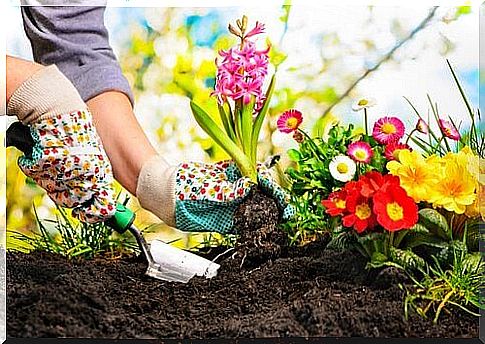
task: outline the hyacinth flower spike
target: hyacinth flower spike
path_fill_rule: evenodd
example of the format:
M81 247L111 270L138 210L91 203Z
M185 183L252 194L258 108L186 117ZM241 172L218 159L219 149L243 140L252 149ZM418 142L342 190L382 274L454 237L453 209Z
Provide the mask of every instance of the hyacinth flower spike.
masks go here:
M191 108L197 122L211 137L219 145L227 152L236 163L242 174L250 178L253 182L257 182L257 144L264 119L267 112L275 84L275 78L273 74L266 92L262 92L264 81L268 74L269 56L269 48L262 50L258 50L255 43L249 39L264 32L264 24L256 22L255 27L247 32L247 17L236 20L236 26L229 24L228 30L240 39L240 44L225 51L220 51L219 56L216 60L217 70L215 90L211 94L217 98L219 114L224 128L219 127L211 117L197 104L191 101Z

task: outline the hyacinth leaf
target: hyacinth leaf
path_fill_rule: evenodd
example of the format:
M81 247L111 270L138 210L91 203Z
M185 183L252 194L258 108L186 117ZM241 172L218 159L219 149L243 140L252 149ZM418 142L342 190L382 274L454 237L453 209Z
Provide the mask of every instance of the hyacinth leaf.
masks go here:
M233 142L237 142L236 135L233 127L231 124L229 117L224 108L222 105L218 104L218 108L221 119L225 130L228 135Z
M244 153L230 138L212 119L205 111L192 101L191 100L190 104L194 117L203 130L219 145L228 153L238 166L243 176L249 177L253 182L257 183L257 172L255 166Z
M260 133L264 119L268 111L271 98L274 90L275 84L275 80L276 74L273 74L265 96L266 97L264 103L255 120L253 126L251 141L251 160L256 162L257 158L257 146Z
M248 156L253 163L256 163L251 158L251 137L253 125L253 114L255 102L255 97L251 95L251 101L247 104L242 105L241 122L241 135L243 149L244 153Z
M232 108L228 103L227 106L227 111L225 111L228 116L229 124L232 129L233 132L235 137L237 138L236 133L236 129L234 121L233 113Z
M240 144L240 148L243 149L243 143L242 145L243 140L242 135L242 128L241 107L240 102L236 102L236 104L234 114L234 124L235 132L237 139Z
M446 240L450 239L452 235L450 228L444 216L434 209L428 208L423 209L419 210L419 223L420 223L433 233L441 237Z

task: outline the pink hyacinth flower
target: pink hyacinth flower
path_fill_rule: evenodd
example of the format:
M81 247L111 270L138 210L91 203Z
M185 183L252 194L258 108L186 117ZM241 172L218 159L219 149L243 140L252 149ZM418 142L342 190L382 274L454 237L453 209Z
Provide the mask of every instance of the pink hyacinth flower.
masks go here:
M247 38L263 33L265 29L265 25L264 24L257 21L254 28L245 35L244 37Z
M352 143L348 146L347 153L354 161L364 163L369 163L373 155L373 152L371 147L368 143L361 141Z
M384 117L376 121L373 128L373 136L375 140L381 144L388 144L392 142L397 142L403 137L405 129L404 125L402 121L395 117Z
M439 119L438 123L441 130L444 136L453 140L458 141L462 138L456 127L449 121L443 119Z
M398 157L400 150L407 150L412 151L411 147L408 144L396 142L392 142L386 146L384 154L387 160L398 160Z
M244 104L248 104L253 96L255 97L255 111L258 111L264 103L265 97L262 89L264 80L268 72L269 57L268 56L269 48L262 51L257 50L254 42L248 41L244 41L244 45L231 48L226 51L222 50L219 52L220 58L216 59L217 71L215 88L211 95L216 96L220 105L229 99L235 100L242 99ZM252 33L253 36L258 33ZM260 30L262 25L259 25Z
M301 124L303 119L302 114L299 110L291 109L286 111L278 118L277 123L278 130L283 133L290 133L296 131Z

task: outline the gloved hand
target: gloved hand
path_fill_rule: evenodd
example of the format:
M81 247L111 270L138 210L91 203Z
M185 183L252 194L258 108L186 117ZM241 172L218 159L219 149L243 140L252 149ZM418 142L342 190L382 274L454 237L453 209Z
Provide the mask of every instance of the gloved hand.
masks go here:
M13 94L8 104L7 114L16 115L25 126L17 122L7 135L14 135L14 140L25 142L29 141L28 134L30 134L33 144L18 161L20 169L46 191L49 197L58 205L62 207L73 208L73 215L84 222L92 223L107 220L116 212L111 165L92 122L91 114L70 81L53 65L39 71L21 85Z
M142 169L142 175L138 185L137 196L142 206L157 215L166 223L183 231L194 232L205 232L234 233L233 219L235 210L248 195L253 185L252 181L246 177L242 177L235 163L231 161L222 161L214 164L192 162L178 165L169 173L161 174L160 178L156 179L156 173L148 173ZM289 198L285 192L274 180L268 167L263 164L258 164L258 182L263 192L274 198L285 221L293 214L293 207L288 204ZM164 179L168 175L172 176L165 179L169 187L159 190L155 181ZM173 193L174 199L172 200L167 196L162 202L157 195L166 193ZM146 168L152 170L160 167L160 163L154 160L155 166Z

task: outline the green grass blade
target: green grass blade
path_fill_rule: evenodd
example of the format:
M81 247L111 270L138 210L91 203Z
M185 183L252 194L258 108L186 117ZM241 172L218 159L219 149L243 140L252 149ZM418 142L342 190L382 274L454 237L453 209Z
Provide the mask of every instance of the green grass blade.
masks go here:
M437 123L444 142L447 150L449 152L451 152L451 150L448 143L445 135L442 130L440 125L439 124L439 116L437 106L436 104L436 107L434 106L430 96L427 93L427 97L429 102L434 116Z
M244 176L249 177L253 182L257 182L257 176L256 167L244 153L212 119L206 112L195 103L192 100L190 104L194 117L203 130L220 146L229 154L236 163Z
M417 109L416 108L407 97L404 97L404 98L408 103L414 111L419 118L419 119L423 119L422 118L419 113ZM429 127L430 125L429 119L429 115L428 113L428 117L427 124L429 129L428 130L428 135L431 135L434 139L434 140L438 142L438 140L436 136L434 134L430 129Z
M457 86L469 113L470 117L472 121L472 126L473 128L475 124L474 121L474 113L472 108L469 102L461 85L448 59L446 59L447 64L452 74L454 79Z
M273 74L269 85L266 94L266 98L262 107L254 122L253 126L253 130L251 140L251 158L250 156L252 162L256 163L257 159L257 146L260 133L264 119L269 109L270 102L275 86L275 80L276 74Z

